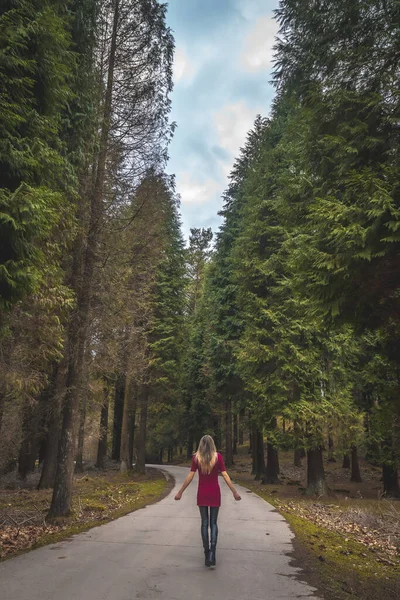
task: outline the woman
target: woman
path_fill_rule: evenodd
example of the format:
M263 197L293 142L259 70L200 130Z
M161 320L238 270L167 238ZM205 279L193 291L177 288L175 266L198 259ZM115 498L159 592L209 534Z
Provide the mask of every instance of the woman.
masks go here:
M192 481L197 470L199 473L199 480L197 498L197 504L199 507L201 518L201 533L205 556L205 566L215 566L216 562L216 548L218 533L217 519L220 505L221 505L221 494L218 479L218 473L221 472L222 476L232 492L235 500L240 501L241 497L237 492L225 468L224 461L220 453L217 452L213 437L206 435L201 438L198 449L192 459L191 471L185 480L181 488L175 496L175 500L180 500L184 491ZM211 533L211 546L209 546L209 524Z

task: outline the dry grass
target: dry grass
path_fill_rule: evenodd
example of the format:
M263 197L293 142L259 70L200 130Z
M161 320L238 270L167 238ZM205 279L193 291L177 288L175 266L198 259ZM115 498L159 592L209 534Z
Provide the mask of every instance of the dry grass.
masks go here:
M75 478L71 516L48 523L46 516L50 505L52 490L20 489L0 489L0 559L5 559L32 548L59 540L70 535L116 518L142 507L161 496L168 486L164 477L159 471L149 470L146 476L135 477L131 474L120 474L116 469L102 473L91 473Z
M235 465L229 471L233 479L261 496L279 510L288 521L297 536L296 549L297 564L308 573L307 579L321 590L326 600L340 600L351 597L360 600L374 600L381 597L392 600L400 599L400 502L383 499L381 493L380 470L361 461L362 483L350 483L350 472L339 464L325 462L326 476L331 493L325 497L311 498L305 495L306 479L305 459L303 468L293 467L293 453L280 453L281 484L277 485L263 485L250 474L251 461L247 448L242 447L235 459Z

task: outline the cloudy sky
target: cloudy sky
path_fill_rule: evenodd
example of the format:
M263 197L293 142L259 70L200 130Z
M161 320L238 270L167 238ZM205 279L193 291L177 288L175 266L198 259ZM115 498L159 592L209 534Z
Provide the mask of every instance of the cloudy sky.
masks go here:
M172 118L178 125L170 150L169 172L176 174L177 188L182 200L181 207L184 233L187 238L190 227L212 227L215 231L221 222L217 214L222 205L221 195L227 186L228 176L234 161L257 114L268 115L274 91L270 84L271 74L272 47L277 29L272 13L278 4L278 0L168 0L168 22L174 33L176 44L174 72L175 87L172 98Z

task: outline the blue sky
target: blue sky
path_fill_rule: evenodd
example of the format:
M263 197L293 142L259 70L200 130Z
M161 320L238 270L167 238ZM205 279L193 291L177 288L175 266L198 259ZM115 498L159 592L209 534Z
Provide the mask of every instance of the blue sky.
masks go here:
M170 147L170 159L168 171L176 174L177 190L181 197L181 207L184 236L188 237L190 227L211 227L216 231L221 221L217 214L222 205L221 195L227 186L229 173L236 157L257 114L268 115L274 91L270 84L274 37L278 28L273 18L273 10L278 6L278 0L168 0L168 23L174 33L176 45L174 68L174 91L172 97L172 120L177 122L178 127Z

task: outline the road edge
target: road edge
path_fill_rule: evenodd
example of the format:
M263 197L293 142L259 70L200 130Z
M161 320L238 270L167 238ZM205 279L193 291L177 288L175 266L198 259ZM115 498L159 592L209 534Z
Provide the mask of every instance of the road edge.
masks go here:
M159 468L153 465L150 467L146 467L146 470L156 470L161 471L167 483L162 493L147 501L131 510L127 510L127 512L123 512L105 520L100 523L93 522L85 523L71 527L72 531L64 530L43 537L30 547L22 549L14 554L8 555L0 559L0 564L19 557L32 551L54 544L71 539L75 536L85 533L95 528L100 527L109 523L117 520L135 512L146 508L146 507L160 502L167 497L175 486L175 478L169 473L163 470L161 464Z

